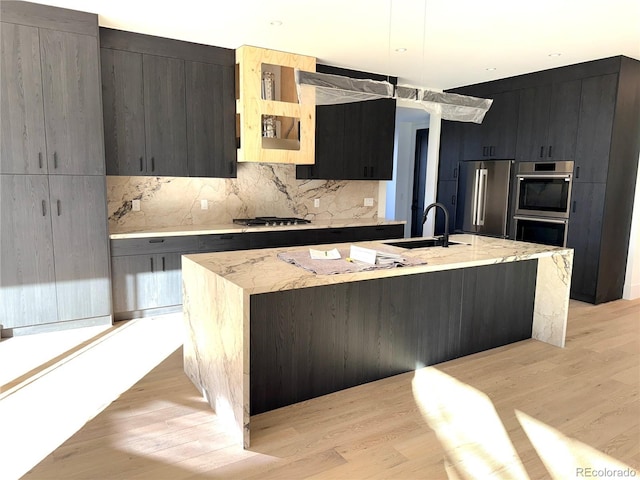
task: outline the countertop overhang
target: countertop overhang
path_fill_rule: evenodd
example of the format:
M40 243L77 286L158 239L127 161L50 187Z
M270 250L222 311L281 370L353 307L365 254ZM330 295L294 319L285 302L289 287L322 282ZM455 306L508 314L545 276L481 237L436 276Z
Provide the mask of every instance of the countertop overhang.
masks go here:
M340 283L415 274L517 261L552 257L563 264L558 266L565 283L570 281L572 261L572 249L467 234L451 235L450 240L461 243L447 247L432 247L409 249L388 245L383 241L374 241L321 245L312 246L316 249L347 248L354 244L373 249L382 249L402 254L411 258L418 258L428 262L422 265L373 270L361 272L326 275L318 275L278 259L277 254L281 252L306 250L310 247L288 247L240 251L233 251L187 255L185 257L239 287L249 295Z

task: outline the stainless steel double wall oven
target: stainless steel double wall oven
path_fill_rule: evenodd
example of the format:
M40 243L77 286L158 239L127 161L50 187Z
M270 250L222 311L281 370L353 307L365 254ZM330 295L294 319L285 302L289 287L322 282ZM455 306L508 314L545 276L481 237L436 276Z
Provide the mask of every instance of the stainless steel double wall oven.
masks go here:
M518 164L515 215L515 240L559 246L566 246L568 223L571 201L574 161L559 161L557 162L522 162Z

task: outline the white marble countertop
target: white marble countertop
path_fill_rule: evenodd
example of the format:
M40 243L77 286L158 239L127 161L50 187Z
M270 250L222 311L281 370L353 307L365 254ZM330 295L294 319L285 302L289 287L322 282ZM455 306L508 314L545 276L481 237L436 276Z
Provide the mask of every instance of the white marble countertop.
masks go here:
M349 243L313 246L314 249L347 248L354 243L368 248L381 249L401 253L407 257L419 258L427 261L425 265L329 275L317 275L301 268L278 259L277 254L281 252L306 250L310 247L291 247L196 254L184 256L239 287L248 295L316 286L388 277L414 274L524 260L537 258L554 257L556 262L568 262L568 265L557 265L559 271L568 272L570 279L572 253L571 249L472 235L451 235L450 240L461 243L447 248L439 247L430 247L414 249L405 249L384 244L393 240Z
M405 221L390 220L383 218L375 218L365 219L360 218L356 219L347 219L315 220L308 224L293 225L285 226L245 226L231 223L227 224L203 225L188 225L148 228L140 228L119 232L110 233L109 237L111 240L141 238L196 235L219 234L273 231L286 230L357 227L382 225L405 224Z

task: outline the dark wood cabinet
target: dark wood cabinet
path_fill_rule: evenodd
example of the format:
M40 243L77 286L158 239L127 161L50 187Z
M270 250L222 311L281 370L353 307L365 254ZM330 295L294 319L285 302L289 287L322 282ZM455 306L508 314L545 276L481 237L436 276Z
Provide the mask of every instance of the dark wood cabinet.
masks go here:
M526 339L531 337L537 267L537 260L527 260L529 261L506 263L499 268L488 266L465 269L462 288L462 296L459 356L467 355Z
M199 62L186 61L185 65L186 81L188 169L188 175L198 177L235 177L237 169L235 135L235 104L234 99L235 91L234 67Z
M393 157L395 126L395 99L390 98L316 107L315 165L296 166L296 179L369 180L391 180L393 173ZM362 79L383 80L395 83L397 79L375 74L350 70L318 64L315 69L321 73L347 76Z
M611 74L601 76L591 77L583 80L580 103L580 119L577 134L577 144L574 168L574 182L606 182L609 163L607 159L609 158L613 131L618 79L618 74Z
M187 176L187 151L184 60L145 54L142 56L143 66L145 138L146 142L146 173L152 175L177 176Z
M107 175L145 175L147 171L145 166L146 156L144 114L144 96L142 58L142 54L131 52L101 48L101 64L103 109L105 144L105 153L107 164Z
M532 329L537 260L519 262L355 282L255 295L250 297L251 415L256 414L364 383L413 370L418 366L432 365L482 350L530 338Z
M111 322L109 258L107 233L105 172L100 83L97 15L24 2L0 2L2 25L2 67L1 98L2 106L1 215L3 219L0 258L0 320L8 336Z
M38 28L1 22L1 52L0 67L1 71L0 88L1 132L0 143L0 173L13 174L47 174L44 110L42 95L41 59Z
M2 23L2 160L0 169L2 173L86 175L105 174L101 115L99 66L97 58L98 44L95 36L67 31L61 31L33 26Z
M43 91L48 167L49 174L103 175L105 171L100 95L100 79L98 55L98 39L94 36L44 29L40 29L40 40L43 65L47 66L43 71Z
M101 176L58 175L49 177L38 175L1 175L3 228L2 233L2 260L0 300L4 328L8 329L111 316L110 281L107 238L105 179Z
M461 158L462 146L462 134L464 126L461 122L443 120L441 124L440 152L439 156L438 175L438 181L453 181L458 179L458 164Z
M316 106L316 165L296 166L296 177L300 179L373 180L388 180L392 179L395 123L395 99L381 99L337 105Z
M0 316L3 327L7 329L32 325L53 323L57 321L56 289L49 189L47 175L0 175L0 215L2 219L2 227L0 231L0 253L2 261L0 272Z
M568 231L568 246L575 249L571 293L572 298L593 303L600 303L622 297L629 244L640 146L640 62L623 55L456 89L455 93L491 97L493 92L515 92L520 96L517 129L516 159L520 161L545 160L574 160L572 200ZM474 132L481 130L477 125L462 125L465 157L469 143L479 145ZM444 129L440 157L456 156L456 144L447 140L449 129ZM441 169L439 191L445 192L449 189L450 173ZM512 215L516 190L512 189ZM490 120L491 107L485 121Z
M471 161L487 159L513 159L515 154L518 119L519 96L517 92L509 91L487 95L476 93L480 97L493 99L493 103L484 118L482 124L466 123L463 127L463 137L462 159L466 161Z
M455 180L451 181L442 181L438 182L437 201L438 202L443 204L449 213L449 233L453 233L455 228L456 222L457 198L457 190L458 182ZM435 209L436 221L435 219L434 233L437 235L443 235L445 228L445 216L439 209Z
M107 173L111 175L196 176L204 177L236 177L234 56L231 50L127 32L100 28Z
M598 266L600 262L600 250L602 239L602 222L604 211L606 184L602 183L574 183L572 191L572 205L567 234L567 246L574 249L573 271L571 286L571 293L572 297L579 300L591 302L595 299L598 275Z
M560 83L543 85L524 89L520 91L520 104L518 122L516 156L517 161L571 160L575 157L576 140L580 103L581 83L579 79Z

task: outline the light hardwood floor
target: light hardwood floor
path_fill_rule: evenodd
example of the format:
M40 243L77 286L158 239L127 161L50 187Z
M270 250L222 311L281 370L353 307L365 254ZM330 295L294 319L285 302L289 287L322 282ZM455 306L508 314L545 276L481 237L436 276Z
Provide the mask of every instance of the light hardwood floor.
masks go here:
M587 478L588 473L640 468L640 301L622 300L596 306L571 301L567 343L564 349L529 340L361 386L252 417L252 447L245 451L235 445L183 372L180 348L28 473L25 479L269 479L364 479L517 478L546 479Z

